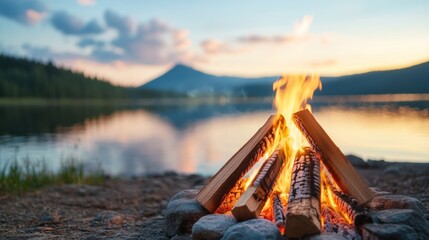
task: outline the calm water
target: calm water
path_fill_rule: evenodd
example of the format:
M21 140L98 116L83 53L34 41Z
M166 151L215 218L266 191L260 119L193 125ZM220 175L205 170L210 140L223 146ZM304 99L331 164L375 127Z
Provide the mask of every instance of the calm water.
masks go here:
M106 106L0 106L0 166L13 159L23 159L28 158L32 161L44 160L55 170L64 159L72 157L81 161L90 169L100 164L106 172L115 175L134 175L172 170L189 173L211 174L217 171L251 136L266 120L273 111L269 102L255 103L203 105L126 107ZM403 99L390 98L333 99L320 98L313 103L313 111L317 119L331 137L346 154L352 153L366 158L393 161L429 162L429 96L421 98Z

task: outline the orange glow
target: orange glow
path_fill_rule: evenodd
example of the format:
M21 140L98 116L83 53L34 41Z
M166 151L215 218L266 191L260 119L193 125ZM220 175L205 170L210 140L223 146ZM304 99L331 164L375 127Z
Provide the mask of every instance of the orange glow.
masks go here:
M276 135L275 143L279 143L282 138L286 159L285 166L283 169L275 189L277 192L289 194L290 184L293 162L297 153L301 147L306 146L306 141L300 131L293 122L292 118L292 114L303 109L309 109L311 112L311 108L307 101L312 98L314 92L317 88L321 89L320 77L314 75L310 76L302 75L293 75L289 76L284 76L273 84L273 90L275 91L274 106L279 114L283 115L286 121L287 131Z
M273 104L277 111L278 116L282 115L285 118L287 127L282 132L279 128L275 134L274 141L260 161L264 160L273 153L278 146L282 147L285 157L284 165L276 182L272 194L279 194L281 201L287 206L290 188L293 164L296 156L304 147L308 146L308 142L293 122L292 115L296 112L305 109L311 110L311 106L308 104L308 100L312 99L314 91L321 88L321 84L319 76L293 75L291 76L284 76L273 84L273 89L275 93L274 103ZM322 209L329 209L345 220L348 224L352 223L351 219L336 205L333 189L340 189L321 162L321 198L320 200ZM260 215L263 218L274 221L273 207L273 203L270 196L265 203ZM257 175L258 167L256 166L252 169L249 177L245 179L246 183L242 191L245 191ZM323 227L325 218L322 213L321 219Z
M325 167L324 167L322 163L321 172L321 177L322 181L321 186L321 205L323 210L323 206L325 206L344 218L345 221L349 224L353 223L352 222L348 215L339 208L338 208L333 196L333 192L334 188L336 189L340 189L338 185L336 183L332 178ZM324 218L322 218L322 224L324 224Z

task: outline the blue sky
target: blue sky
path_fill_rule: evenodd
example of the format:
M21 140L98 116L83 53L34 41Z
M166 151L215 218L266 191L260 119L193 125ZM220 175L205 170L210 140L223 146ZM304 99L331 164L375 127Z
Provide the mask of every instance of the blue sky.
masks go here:
M214 74L249 76L276 75L282 73L313 72L325 75L340 75L379 69L386 69L405 66L429 60L429 1L313 1L309 2L297 1L172 1L160 0L156 1L74 0L51 1L35 0L0 0L0 52L45 60L50 59L58 64L104 78L116 84L137 86L160 74L176 63L181 62Z

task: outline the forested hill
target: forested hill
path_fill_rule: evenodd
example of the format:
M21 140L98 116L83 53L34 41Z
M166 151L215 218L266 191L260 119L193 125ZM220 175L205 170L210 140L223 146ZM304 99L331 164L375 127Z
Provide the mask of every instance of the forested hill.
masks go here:
M3 55L0 54L0 98L38 98L61 99L118 99L144 97L150 97L163 96L166 94L155 91L141 90L133 88L120 87L112 85L111 83L95 78L87 77L81 73L58 67L50 63L45 63L37 61Z

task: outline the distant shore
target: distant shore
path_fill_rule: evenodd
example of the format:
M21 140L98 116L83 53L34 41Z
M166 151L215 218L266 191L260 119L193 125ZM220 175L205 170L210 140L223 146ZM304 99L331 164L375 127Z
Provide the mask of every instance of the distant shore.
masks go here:
M176 193L182 190L206 184L209 178L198 175L189 175L167 172L167 173L128 178L109 178L102 184L98 186L84 185L66 185L47 187L41 190L18 195L0 196L0 238L50 238L103 238L110 237L136 239L166 239L164 229L164 212L170 198ZM393 194L400 194L415 197L422 201L429 211L429 163L401 163L378 161L367 162L355 161L354 163L358 171L364 177L371 187L375 187Z

